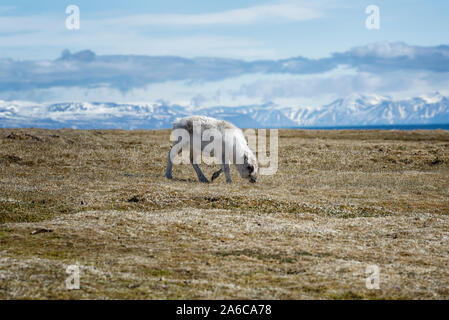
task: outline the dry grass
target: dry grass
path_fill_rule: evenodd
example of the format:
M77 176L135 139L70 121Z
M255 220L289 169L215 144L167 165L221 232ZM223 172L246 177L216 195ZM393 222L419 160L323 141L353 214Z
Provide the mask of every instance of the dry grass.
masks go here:
M225 184L223 176L209 185L198 183L193 169L188 166L174 166L174 181L163 178L169 145L168 131L92 131L25 129L4 130L0 131L0 298L124 298L137 299L196 298L290 299L305 298L358 299L449 298L449 131L320 131L280 130L279 169L277 175L263 177L254 185L242 180L233 172L234 184ZM66 265L77 264L81 267L81 290L65 290ZM376 263L380 268L380 290L368 290L365 286L365 267ZM209 178L215 168L205 166L204 171Z

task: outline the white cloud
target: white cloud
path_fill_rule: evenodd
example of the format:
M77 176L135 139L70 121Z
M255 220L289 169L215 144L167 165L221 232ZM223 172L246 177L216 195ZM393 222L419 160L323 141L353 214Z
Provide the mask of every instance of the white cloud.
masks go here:
M30 34L26 33L16 35L13 37L0 35L0 45L7 43L9 48L10 55L22 59L32 59L41 58L36 50L23 50L24 46L36 48L51 48L53 57L58 56L63 49L68 48L77 51L92 47L95 42L96 52L104 52L108 54L151 55L171 55L175 52L179 56L187 57L206 56L216 56L232 58L257 59L277 58L278 54L274 48L268 48L260 41L239 37L223 36L208 34L201 34L181 36L146 36L136 33L124 34L120 32L96 31L94 41L89 29L83 28L78 32L69 32L64 30L49 36L43 32ZM7 48L2 48L3 54Z
M261 23L274 22L304 21L322 17L323 13L319 10L308 5L291 3L281 3L279 4L255 6L246 8L242 8L219 12L196 14L148 14L129 16L120 18L105 20L104 23L112 25L120 24L128 26L150 26L154 25L161 26L167 25L172 26L184 26L188 25L192 26L215 25L245 25Z
M64 19L58 19L55 17L31 16L4 16L0 18L0 31L3 33L12 33L13 37L17 32L48 32L55 31L55 29L64 29Z
M228 34L217 34L204 26L239 26L275 23L298 22L323 17L322 4L295 1L255 6L224 11L195 14L146 14L121 16L114 18L86 18L81 7L81 29L76 31L65 29L65 15L17 16L0 16L0 45L2 57L13 57L17 59L43 58L63 49L80 50L94 47L96 52L111 54L176 55L189 57L200 56L214 56L250 59L267 59L280 57L282 48L267 47L264 42L232 31ZM171 26L181 31L174 34L170 31ZM197 27L187 32L183 28L187 26ZM156 26L158 29L157 33L151 32Z
M376 43L372 43L365 46L357 47L353 49L354 55L361 57L366 57L373 56L381 58L393 58L406 56L410 58L414 58L416 50L416 48L407 44L399 42L389 43L391 42L380 42Z
M152 83L140 88L134 88L127 91L121 91L115 88L108 87L88 88L76 86L72 87L56 87L45 89L35 89L16 92L4 92L0 94L0 99L7 100L18 99L45 102L80 101L96 101L130 103L137 103L154 102L160 99L168 102L186 106L207 107L221 105L227 106L258 105L271 101L281 106L308 106L312 108L326 104L338 98L347 96L355 92L368 95L374 94L401 99L417 96L430 92L438 91L445 96L449 95L449 73L437 74L425 71L419 72L402 72L373 74L362 72L358 72L354 69L340 68L335 70L321 74L303 75L279 74L275 75L259 74L245 75L235 78L211 82L191 83L183 81L169 81L161 83Z
M449 72L439 73L424 71L403 71L391 73L377 73L359 72L354 69L341 68L324 74L302 75L279 75L275 77L263 74L253 81L248 81L237 88L227 92L238 100L243 97L263 102L272 101L280 105L306 105L319 106L335 99L347 96L355 92L368 95L374 94L394 97L396 99L402 99L437 91L445 95L449 95Z

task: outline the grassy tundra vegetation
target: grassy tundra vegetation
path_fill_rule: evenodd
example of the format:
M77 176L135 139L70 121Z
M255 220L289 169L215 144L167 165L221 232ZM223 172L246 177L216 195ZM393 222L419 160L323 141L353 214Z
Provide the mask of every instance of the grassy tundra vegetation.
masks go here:
M210 184L198 183L192 166L175 166L172 182L164 178L167 153L170 146L169 131L98 131L23 129L1 129L0 136L0 299L26 298L177 299L253 298L268 299L403 299L449 299L449 131L321 131L279 130L279 168L277 175L261 177L256 185L240 179L232 168L233 183L226 185L224 175ZM81 281L79 290L65 290L66 267L73 264L80 265ZM368 290L365 285L365 266L373 264L380 267L380 290ZM203 167L206 176L210 177L216 167Z

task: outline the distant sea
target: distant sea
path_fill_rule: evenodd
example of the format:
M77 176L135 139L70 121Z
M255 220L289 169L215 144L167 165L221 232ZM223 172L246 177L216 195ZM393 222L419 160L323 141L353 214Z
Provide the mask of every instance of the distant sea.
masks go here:
M377 125L371 126L373 125L361 126L344 126L322 127L316 126L318 127L295 127L290 129L303 129L326 130L435 130L440 129L445 130L449 130L449 124L419 124L415 125Z

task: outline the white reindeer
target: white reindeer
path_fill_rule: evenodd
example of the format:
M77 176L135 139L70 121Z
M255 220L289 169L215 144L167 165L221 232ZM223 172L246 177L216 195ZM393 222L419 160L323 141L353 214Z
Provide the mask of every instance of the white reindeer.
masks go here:
M178 129L186 130L190 139L179 139L175 142L168 155L168 161L165 175L168 179L172 179L172 157L181 152L182 148L190 148L190 161L197 175L200 182L209 182L194 159L194 155L202 152L208 144L213 142L206 141L202 141L203 134L207 130L218 132L222 143L221 154L212 153L211 155L215 157L220 161L221 167L218 171L214 172L211 178L212 182L224 171L227 183L232 182L230 174L230 163L234 164L243 179L247 179L252 183L257 182L258 168L257 159L248 146L247 142L241 130L229 122L204 116L191 116L186 118L176 119L173 124L173 130ZM195 150L198 152L193 152L194 146L198 149L200 145L202 150ZM194 143L194 139L199 139L199 145ZM218 137L214 136L214 141ZM226 151L233 150L230 152Z

